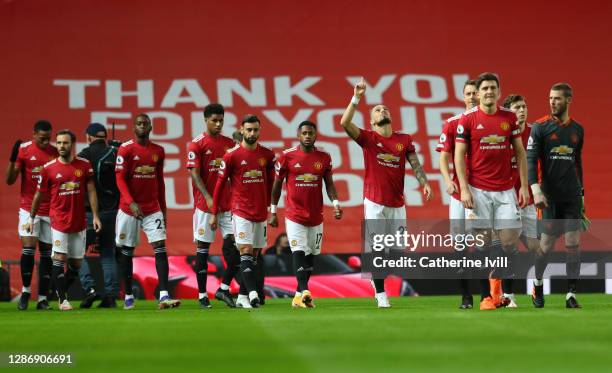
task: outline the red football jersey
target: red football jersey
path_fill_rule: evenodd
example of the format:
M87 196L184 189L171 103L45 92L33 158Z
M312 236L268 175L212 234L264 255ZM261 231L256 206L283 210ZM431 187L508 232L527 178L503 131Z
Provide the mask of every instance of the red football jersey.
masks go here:
M220 134L216 136L211 136L205 133L193 139L189 144L186 165L188 169L195 168L199 168L201 177L208 193L213 195L219 173L219 169L224 155L228 150L235 146L235 142L231 139ZM195 207L205 212L209 212L211 206L207 206L204 198L197 187L192 182ZM219 211L230 211L230 195L229 184L227 184L223 191L219 204Z
M86 217L85 200L87 197L87 183L93 176L93 170L89 161L83 158L75 157L70 163L64 164L57 159L45 164L40 174L41 176L38 188L40 192L50 196L50 210L49 214L52 228L63 233L74 233L82 231L86 228Z
M521 185L520 176L519 172L518 167L514 153L512 153L512 169L513 173L514 185L517 195L517 198ZM531 125L527 123L525 127L521 134L522 143L524 148L526 149L531 132ZM534 204L531 188L528 188L529 190L530 199L529 204Z
M32 141L28 141L21 144L16 162L16 166L20 169L21 175L21 189L20 208L26 211L30 211L32 202L40 179L40 174L45 164L58 157L58 153L56 148L49 144L43 149L42 149ZM37 214L40 216L48 216L50 205L50 195L45 195L41 200Z
M508 109L499 106L495 113L490 115L483 112L478 106L465 112L458 122L456 142L468 143L468 150L466 159L469 184L480 189L490 191L503 191L513 188L514 184L512 173L511 159L512 155L511 146L511 139L520 137L520 128L518 127L516 115Z
M144 215L149 215L166 208L165 194L165 187L163 169L165 154L163 147L154 143L150 142L144 147L133 140L129 140L120 146L116 160L116 175L117 185L120 192L120 209L127 214L133 215L129 207L132 202L137 202Z
M303 152L299 145L283 152L276 165L276 176L281 180L287 179L287 186L285 215L289 220L307 226L317 226L323 222L323 202L322 189L324 178L332 173L332 166L330 154L315 148L310 152Z
M371 130L361 130L356 142L363 148L365 168L364 197L378 204L390 207L404 207L404 191L405 165L408 154L415 152L411 136L398 132L393 132L391 136L386 138Z
M216 214L220 211L219 204L227 179L230 179L231 201L231 210L233 214L253 222L261 222L266 220L268 213L267 208L270 203L272 186L274 179L274 166L275 156L271 150L258 144L255 150L249 150L241 146L236 146L228 151L224 156L219 171L219 175L214 192L212 213Z
M450 154L450 158L453 163L455 147L456 131L457 127L461 114L452 117L446 120L444 125L436 149L437 152L446 152ZM461 199L460 194L460 186L456 172L453 171L452 180L457 187L457 191L451 195L453 199L459 200Z

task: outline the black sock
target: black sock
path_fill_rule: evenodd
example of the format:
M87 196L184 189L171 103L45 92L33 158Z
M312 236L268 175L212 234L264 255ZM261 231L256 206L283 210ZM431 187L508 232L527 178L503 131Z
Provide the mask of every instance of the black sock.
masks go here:
M158 289L161 291L168 291L168 285L169 267L167 253L165 247L159 247L154 249L155 255L155 264L158 277Z
M53 279L58 297L61 304L67 298L66 291L66 282L64 269L65 265L64 262L57 260L53 260L53 267L52 271Z
M305 260L307 275L307 284L314 271L314 255L307 255L305 256Z
M568 292L575 293L576 291L577 280L578 280L580 273L580 269L581 263L579 245L573 246L566 246L566 270L568 286Z
M207 288L207 277L208 263L209 249L210 243L198 242L198 246L196 250L196 275L199 293L207 293L206 286Z
M384 279L373 279L376 294L380 293L385 292L384 283Z
M232 237L226 237L223 242L222 251L227 267L223 275L222 282L223 284L230 285L233 278L237 278L240 267L240 255L238 250Z
M474 253L474 257L482 263L482 267L478 270L478 276L480 284L481 296L481 300L491 296L490 291L489 274L489 270L484 264L486 259L488 255L488 252L484 250L476 250Z
M543 279L543 277L548 261L548 253L544 253L546 254L536 254L535 265L535 275L536 279L541 280Z
M502 287L502 291L506 294L513 294L513 286L515 275L515 270L514 265L516 261L516 257L517 253L516 251L516 247L508 247L504 250L506 251L505 255L507 259L507 267L503 272Z
M491 297L490 290L490 283L488 278L486 279L480 279L481 291L481 300L482 300L488 297Z
M254 267L256 283L256 290L261 300L265 297L264 287L265 275L263 265L263 259L260 252L257 257L254 261Z
M502 282L502 287L503 293L508 294L513 294L513 287L514 279L503 279Z
M294 272L298 283L297 290L299 292L303 292L304 290L308 290L308 275L306 270L305 255L304 251L300 251L293 252L293 262Z
M469 280L467 279L459 279L459 283L462 296L470 296L471 294L469 288Z
M125 291L125 295L132 295L133 291L132 289L133 287L132 281L133 277L133 254L134 248L128 247L122 247L121 250L121 260Z
M78 278L79 274L79 270L74 268L69 264L68 265L68 269L66 272L66 278L65 282L66 290L67 292L69 290L76 279Z
M50 285L51 280L52 268L51 249L45 248L40 248L40 259L38 269L39 283L39 287L38 292L39 296L48 296Z
M28 247L24 246L22 249L22 253L21 257L20 264L22 283L24 287L30 287L33 273L35 258L35 247Z
M251 291L256 291L256 285L254 269L254 257L250 254L241 254L240 258L241 262L241 272L243 281L243 285L245 285L245 290L248 295ZM242 291L242 285L241 288Z

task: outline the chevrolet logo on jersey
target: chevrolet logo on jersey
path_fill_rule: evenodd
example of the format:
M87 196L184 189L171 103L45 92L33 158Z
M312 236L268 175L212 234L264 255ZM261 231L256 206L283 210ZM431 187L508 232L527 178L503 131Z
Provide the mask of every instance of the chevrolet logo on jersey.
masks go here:
M482 137L480 141L481 143L494 144L498 144L504 142L506 138L505 136L499 136L494 134L484 137Z
M262 176L262 171L258 170L250 170L243 173L243 178L257 178Z
M43 168L43 166L39 166L37 167L36 167L32 169L32 173L39 173Z
M214 159L209 162L209 166L211 166L217 168L221 166L222 158L216 158L218 159Z
M385 162L400 162L400 158L399 156L395 156L391 154L385 153L378 153L377 156L377 158Z
M60 185L59 189L69 191L74 190L79 188L79 182L69 182L71 181L60 184Z
M550 152L552 153L563 154L573 154L573 148L569 147L565 145L560 145L562 146L554 147L552 148Z
M148 165L144 165L136 168L135 168L134 172L140 174L150 174L154 172L156 168Z
M307 173L307 174L298 175L296 178L297 181L310 182L317 181L319 176L311 174Z

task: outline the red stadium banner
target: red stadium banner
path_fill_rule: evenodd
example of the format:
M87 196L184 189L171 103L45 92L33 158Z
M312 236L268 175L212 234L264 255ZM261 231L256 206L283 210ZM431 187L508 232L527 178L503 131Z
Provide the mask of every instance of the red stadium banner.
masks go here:
M530 9L519 14L489 2L456 3L399 2L383 7L377 4L318 2L288 6L284 3L199 2L170 6L160 2L128 2L112 1L103 3L10 1L0 4L0 27L4 56L0 62L3 85L0 94L2 132L0 146L7 158L15 139L29 139L34 121L48 118L56 129L69 128L76 132L82 148L88 122L115 123L117 140L132 139L132 121L139 112L147 112L153 119L152 140L166 148L166 194L168 205L168 247L170 254L193 255L192 226L193 197L185 163L187 143L204 130L202 110L209 102L220 102L226 109L224 133L230 136L245 113L257 114L262 120L261 143L277 152L297 144L296 125L307 118L319 124L318 145L332 155L336 184L345 214L343 220L336 222L326 196L324 252L336 253L360 251L363 180L363 157L360 147L346 135L338 122L351 97L355 81L363 75L369 86L354 121L363 128L369 128L369 108L382 102L391 109L394 129L411 134L436 196L426 204L411 171L407 171L405 192L408 218L447 218L448 197L443 191L435 147L444 119L463 111L462 88L465 80L486 70L499 73L503 96L515 92L526 96L531 121L548 113L548 91L552 84L563 80L573 85L575 97L569 114L586 128L584 156L587 211L591 218L609 218L612 202L608 195L612 181L612 165L605 155L612 138L606 120L611 97L608 85L612 81L608 62L612 56L609 21L611 3L601 3L596 7L572 2L571 20L561 13L569 2L556 2L557 11L528 1L512 7ZM18 186L1 185L0 190L0 215L1 259L18 259L21 250L17 234ZM269 229L269 244L284 229ZM153 251L143 246L136 254L149 255Z

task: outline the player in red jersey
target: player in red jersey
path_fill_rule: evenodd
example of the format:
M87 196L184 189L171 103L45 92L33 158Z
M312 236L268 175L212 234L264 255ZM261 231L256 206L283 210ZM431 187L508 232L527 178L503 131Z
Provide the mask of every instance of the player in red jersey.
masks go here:
M298 126L298 137L301 145L285 150L276 163L276 179L273 185L270 226L278 227L278 219L276 211L277 205L280 198L283 180L287 179L287 188L285 214L285 222L287 234L292 252L294 269L298 283L298 287L292 302L292 307L302 307L313 308L314 304L312 296L308 288L308 281L314 269L314 256L320 254L323 234L323 207L322 186L325 181L327 195L333 204L335 218L340 219L342 215L332 175L332 162L329 154L315 147L317 128L315 122L305 121Z
M140 240L139 228L142 228L154 250L159 291L159 309L176 307L180 306L180 301L171 299L168 292L168 278L169 268L165 242L166 236L166 212L165 189L163 170L165 155L164 148L150 141L149 136L152 129L152 124L148 114L140 114L135 118L134 125L135 139L123 143L119 149L116 161L116 176L117 186L121 194L119 210L116 221L116 241L117 247L121 247L123 273L125 284L125 298L124 309L134 309L134 298L132 290L133 262L133 253Z
M248 115L241 121L241 131L243 135L242 143L229 150L223 157L213 196L212 216L208 223L214 231L217 227L218 215L221 210L221 202L224 192L226 181L230 182L233 231L240 254L240 263L243 285L235 305L245 308L259 307L261 303L260 296L256 289L255 267L257 258L262 248L266 247L268 208L271 198L271 191L274 179L274 165L275 157L272 151L258 144L258 139L260 135L260 119L254 115Z
M26 231L25 227L29 216L27 212L31 209L31 205L44 164L56 158L58 154L56 148L49 144L52 128L48 121L42 120L35 123L32 141L24 142L17 140L13 146L6 174L6 181L8 185L13 185L21 173L21 187L18 232L22 243L22 253L20 261L22 284L22 291L18 306L18 310L26 310L31 294L31 282L35 260L36 245L38 241L40 256L40 262L38 268L38 277L39 281L37 309L45 310L50 309L47 299L52 272L51 245L52 241L49 214L49 196L43 198L31 232Z
M362 130L351 122L359 101L366 91L366 84L363 78L354 86L354 96L344 113L341 120L341 124L349 136L359 144L363 150L365 165L364 196L364 214L366 220L371 219L389 220L384 232L371 232L376 233L394 234L399 231L405 229L406 217L404 194L405 164L407 160L412 167L416 178L423 189L423 193L428 202L434 195L421 166L410 135L395 131L391 127L392 120L388 108L383 105L375 105L370 112L370 124L373 130ZM373 279L373 285L375 289L375 297L379 308L386 308L390 307L389 301L384 288L384 279ZM364 237L371 237L370 233L367 228Z
M516 116L512 111L496 105L500 95L499 81L496 75L491 73L483 73L476 79L480 105L464 113L457 126L456 146L454 159L461 190L461 199L466 211L466 217L477 234L483 235L485 242L491 243L491 230L495 230L501 242L502 248L508 257L509 268L505 272L505 277L511 277L512 260L516 253L516 247L521 227L520 212L518 208L512 173L510 145L512 145L518 164L521 183L518 199L521 208L527 205L529 198L526 176L527 171L525 149L522 144ZM492 310L497 307L490 294L490 287L488 279L481 279L481 310ZM484 248L480 248L479 255L485 255Z
M209 247L215 238L215 231L211 229L208 223L211 217L212 197L216 184L223 155L231 148L235 146L235 141L221 134L224 117L224 107L219 104L210 104L204 108L204 120L207 127L207 131L193 139L189 145L186 166L189 170L192 181L195 205L195 209L193 217L193 231L197 257L196 272L199 291L199 301L202 308L211 308L206 289ZM218 221L223 240L222 252L227 265L220 287L214 297L223 301L230 307L236 307L228 287L240 268L240 258L235 245L231 221L229 184L222 192L219 208Z
M78 276L80 267L85 253L85 241L86 221L85 194L87 194L93 217L93 227L96 232L101 230L95 185L93 179L93 170L90 162L83 158L73 156L72 148L76 141L76 136L68 130L61 130L56 135L56 143L59 154L58 158L45 164L40 174L38 189L33 199L26 227L27 232L33 232L36 217L44 197L50 195L50 206L49 213L53 244L53 278L60 304L59 309L64 311L73 309L67 298L67 291ZM68 271L64 270L68 261Z
M528 205L521 209L521 213L522 229L520 239L523 244L529 251L536 252L539 250L540 242L538 238L537 217L537 212L535 207L531 190L529 190L530 196ZM517 121L521 134L521 139L524 147L526 148L530 136L532 125L527 122L528 109L526 101L523 96L516 94L509 94L504 101L503 106L513 111L517 116ZM514 186L518 196L521 184L518 165L514 156L512 160ZM513 309L517 306L514 294L510 293L504 293L502 301L505 306Z
M465 209L461 202L459 184L456 172L451 173L449 164L453 164L453 158L455 147L456 130L461 114L448 118L444 124L436 149L440 154L439 162L441 173L444 179L446 191L450 196L449 209L450 231L452 235L461 234L465 234ZM463 98L466 111L478 105L476 82L473 80L468 80L464 83L463 92ZM461 309L471 309L473 306L473 298L469 289L469 283L468 279L460 279L460 287L462 295Z

